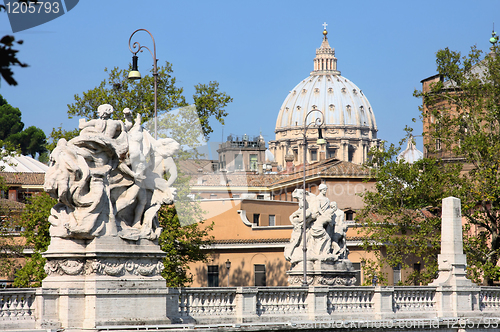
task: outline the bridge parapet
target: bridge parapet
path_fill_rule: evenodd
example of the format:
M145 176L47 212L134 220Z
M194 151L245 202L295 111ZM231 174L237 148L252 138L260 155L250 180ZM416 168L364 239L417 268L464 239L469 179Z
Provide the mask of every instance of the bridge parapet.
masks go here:
M217 324L234 324L311 321L387 321L411 319L420 319L445 321L453 317L464 317L480 319L495 317L500 324L500 287L479 286L471 290L468 295L462 291L433 286L400 286L394 287L374 286L327 286L323 287L312 286L308 287L271 287L189 288L171 289L165 300L169 309L166 314L173 322L196 325ZM0 330L34 329L42 327L37 324L40 319L39 305L41 297L36 295L37 289L14 289L0 290ZM439 301L444 295L453 299L452 294L457 291L471 300L467 311L461 311L459 316L443 316Z
M439 303L444 298L453 299L453 293L460 292L462 297L467 290L452 290L434 286L399 286L395 287L371 286L350 287L350 286L325 287L311 286L306 288L302 287L243 287L210 289L206 288L191 289L187 288L180 289L180 320L185 323L212 324L216 322L235 323L260 322L283 322L281 321L356 319L372 320L416 318L431 319L442 317L440 306L446 306L450 303ZM500 313L500 287L482 287L470 289L469 298L478 300L471 300L467 311L460 311L461 317L491 317Z

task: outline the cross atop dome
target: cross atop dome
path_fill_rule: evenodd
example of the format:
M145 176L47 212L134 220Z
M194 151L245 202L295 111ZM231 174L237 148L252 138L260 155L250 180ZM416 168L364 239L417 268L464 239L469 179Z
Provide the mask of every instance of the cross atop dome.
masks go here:
M325 31L326 31L326 27L329 25L325 22L324 21L323 26Z

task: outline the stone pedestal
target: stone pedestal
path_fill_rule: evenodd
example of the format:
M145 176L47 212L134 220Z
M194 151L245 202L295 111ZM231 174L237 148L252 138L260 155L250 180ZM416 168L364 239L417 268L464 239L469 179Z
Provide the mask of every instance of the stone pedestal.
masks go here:
M37 294L41 298L39 310L39 328L78 328L93 329L99 326L114 325L134 325L167 324L171 322L168 317L171 312L177 314L177 308L167 308L169 296L176 296L175 291L168 289L165 281L161 274L163 267L162 260L165 255L156 244L149 240L127 241L117 237L103 237L90 240L52 238L52 242L44 256L48 259L45 268L48 275Z
M437 309L440 316L453 317L461 316L465 313L469 313L475 310L479 310L478 301L479 287L471 282L466 276L466 256L463 252L463 240L462 227L461 204L460 199L453 197L449 197L442 200L441 248L441 252L438 256L439 270L438 278L428 285L433 286L437 286L437 295L436 299Z
M356 271L353 269L352 264L347 258L343 260L339 260L333 263L317 261L315 262L309 262L306 273L307 277L307 285L312 286L330 285L335 286L350 286L355 284L356 280ZM288 276L288 282L290 286L299 286L303 285L303 272L301 262L300 264L295 265L293 269L287 272Z

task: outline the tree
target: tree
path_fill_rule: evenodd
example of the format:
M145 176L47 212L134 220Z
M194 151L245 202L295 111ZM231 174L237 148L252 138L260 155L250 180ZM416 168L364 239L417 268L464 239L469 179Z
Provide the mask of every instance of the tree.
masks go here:
M207 260L207 253L205 247L211 243L212 239L209 235L209 231L213 229L213 224L203 227L203 222L194 223L190 225L181 226L176 209L172 206L163 206L159 212L159 218L161 227L163 227L163 231L160 236L159 242L161 249L167 253L164 263L165 268L161 275L167 280L167 287L179 287L184 286L192 282L193 278L188 271L188 263Z
M377 179L376 192L364 194L365 207L358 220L367 224L363 230L367 235L364 245L371 250L384 248L387 252L378 255L377 260L383 265L395 266L410 257L424 264L426 270L420 274L420 281L425 283L433 279L436 271L436 255L439 251L441 199L450 196L459 197L462 203L462 214L466 221L464 228L464 250L467 256L467 275L476 283L484 282L490 285L500 277L499 257L500 252L500 159L497 154L500 149L500 57L498 45L493 45L490 53L482 60L480 51L473 47L468 55L464 56L447 48L437 52L436 62L440 78L431 84L428 91L415 91L414 95L423 99L421 114L424 125L424 139L427 157L413 164L409 164L396 160L397 150L393 147L373 152L374 175ZM368 273L379 273L373 267ZM418 275L409 275L409 282Z
M34 126L31 126L26 129L22 131L12 135L8 137L8 141L14 145L19 147L23 155L31 155L34 159L37 153L41 155L47 151L46 144L46 138L45 133L41 129Z
M24 124L21 120L21 112L19 109L12 106L0 95L0 139L4 148L13 149L18 147L23 155L30 155L34 158L37 154L42 155L47 151L46 146L46 137L44 132L40 129L34 126L31 126L24 130Z
M11 279L15 270L19 265L19 258L22 257L22 251L23 247L19 240L15 235L18 233L20 228L19 223L19 215L22 204L4 199L0 199L0 275ZM0 188L4 191L6 188L5 183L2 177L0 177Z
M208 122L210 116L214 115L217 120L223 124L224 124L224 118L227 114L224 109L233 99L229 96L222 92L222 93L218 91L219 83L212 80L208 85L204 84L199 84L195 86L196 92L193 97L197 112L203 131L205 138L208 139L209 135L213 130Z
M24 128L24 124L21 120L21 112L19 109L12 106L0 95L0 140L4 141L10 136L17 133L21 132Z
M500 148L500 50L495 38L491 38L495 41L489 53L482 59L482 52L474 46L468 54L464 56L447 48L438 51L436 57L437 69L441 79L430 86L429 91L416 91L415 96L423 98L422 118L430 127L426 133L427 147L431 155L438 152L434 143L438 141L442 150L448 151L455 157L455 161L465 166L462 176L462 195L458 198L462 199L462 212L467 221L465 229L464 249L467 255L469 273L477 282L481 279L490 285L500 277L500 267L498 263L500 256L500 159L498 155Z
M437 255L440 250L440 218L441 198L456 195L459 189L455 182L460 169L457 165L440 163L437 159L425 158L412 164L396 159L401 148L397 148L392 144L388 147L384 143L379 150L375 149L371 151L372 158L369 166L373 167L373 175L377 180L375 191L363 193L363 198L365 205L356 219L363 225L358 232L363 235L363 248L375 255L376 261L366 265L364 270L368 281L375 276L383 283L387 283L387 276L383 273L384 267L395 267L399 265L403 270L409 268L411 263L420 264L422 270L415 270L401 281L405 284L425 284L431 281L436 277L437 269Z
M78 94L74 96L76 102L68 105L68 114L69 118L76 116L88 119L98 118L97 111L98 106L102 104L110 104L114 107L115 111L111 118L116 119L124 119L124 115L121 111L125 108L129 108L132 110L134 119L139 112L145 122L154 115L154 107L153 76L146 76L139 80L127 80L129 70L115 67L111 71L105 70L109 74L108 78L104 80L95 88L83 93L81 97ZM158 89L157 87L158 100L157 109L161 111L167 111L179 107L187 105L185 98L182 94L183 89L175 86L176 81L175 77L172 77L172 66L166 61L165 67L158 67Z
M97 118L97 107L102 104L111 104L115 110L112 119L125 119L121 111L125 108L131 108L134 118L139 113L142 117L144 123L154 116L154 105L153 76L146 76L139 80L127 80L129 69L120 69L116 67L110 71L104 70L110 74L108 78L102 81L97 87L86 92L81 96L75 94L75 103L68 105L68 115L71 119L74 116L84 117L88 119ZM206 137L213 131L209 123L209 118L213 116L224 125L224 118L227 114L224 109L233 99L225 93L219 91L219 82L212 81L207 85L201 83L195 86L196 91L193 98L203 131ZM176 87L176 78L172 76L173 71L170 63L166 62L164 66L158 67L157 109L160 114L188 105L183 94L183 87Z
M22 235L26 240L25 246L32 249L33 253L29 256L25 257L25 265L17 271L14 282L14 286L19 287L39 287L43 279L46 275L44 271L44 267L46 259L42 257L41 253L47 250L50 243L50 237L49 230L50 224L48 220L51 208L58 202L45 193L40 193L42 194L31 197L29 202L23 211L21 217L21 225L24 229Z

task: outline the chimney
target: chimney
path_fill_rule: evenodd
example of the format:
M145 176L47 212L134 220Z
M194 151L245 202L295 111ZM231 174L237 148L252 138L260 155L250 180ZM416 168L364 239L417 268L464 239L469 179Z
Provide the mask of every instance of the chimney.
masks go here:
M272 170L272 172L277 172L278 170L278 163L276 162L271 162Z
M292 155L289 154L285 156L286 168L286 173L292 173L294 169L293 162L294 159L293 155Z
M319 151L319 161L325 160L326 158L326 151Z

